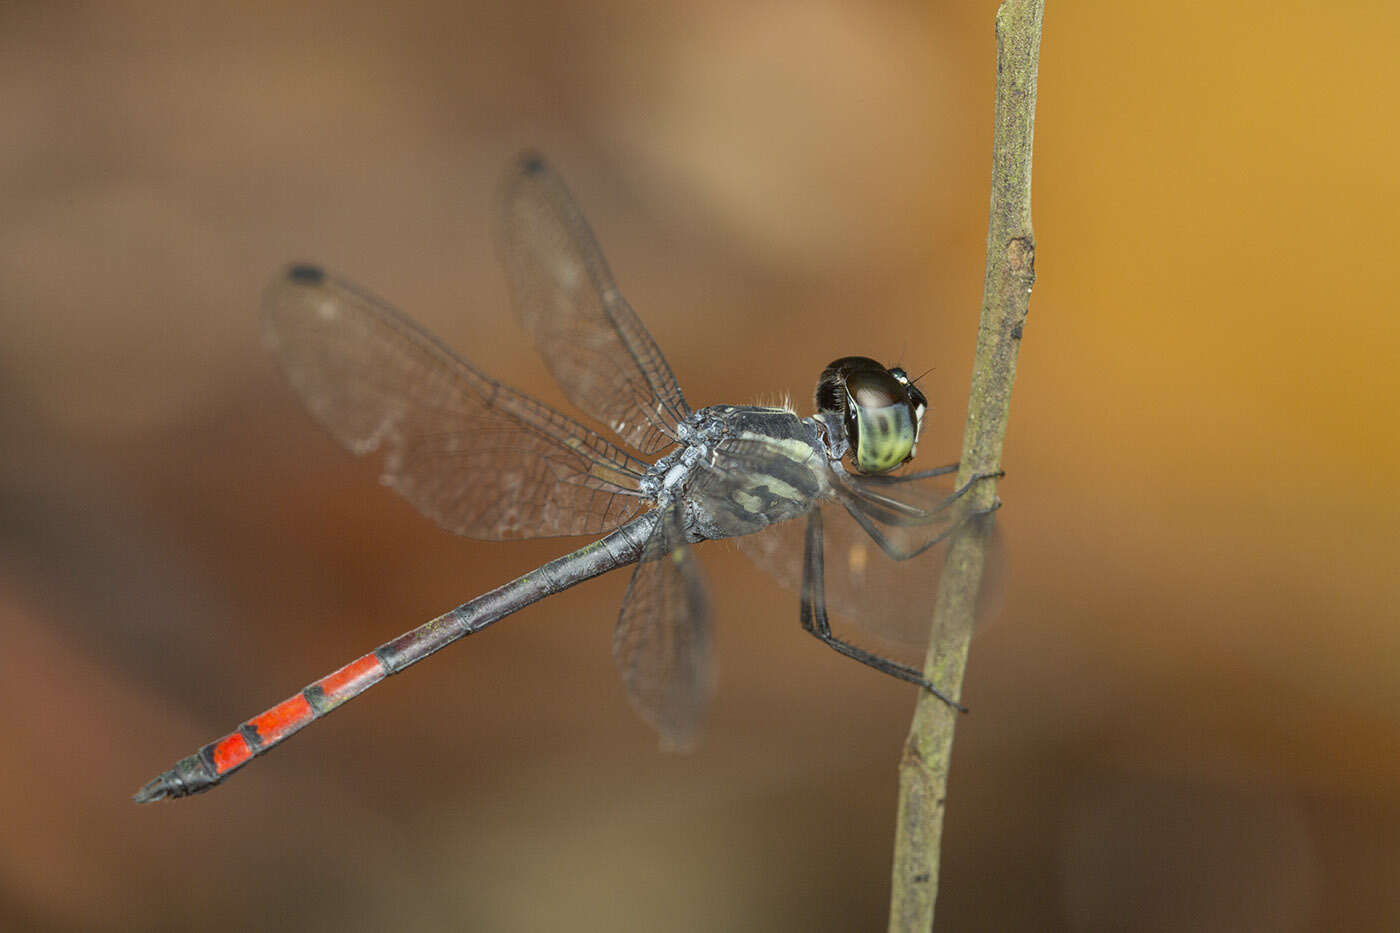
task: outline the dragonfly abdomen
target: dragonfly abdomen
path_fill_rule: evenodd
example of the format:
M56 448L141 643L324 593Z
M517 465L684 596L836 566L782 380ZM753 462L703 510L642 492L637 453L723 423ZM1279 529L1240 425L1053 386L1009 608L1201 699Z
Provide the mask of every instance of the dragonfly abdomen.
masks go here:
M478 631L524 607L615 568L637 562L657 519L655 513L647 513L597 540L458 607L381 646L319 680L184 759L144 786L135 796L137 803L187 796L210 789L234 771L378 683L457 640Z
M243 724L235 731L207 745L146 785L135 796L137 803L186 796L209 789L246 763L384 679L395 671L385 664L377 649L359 658Z

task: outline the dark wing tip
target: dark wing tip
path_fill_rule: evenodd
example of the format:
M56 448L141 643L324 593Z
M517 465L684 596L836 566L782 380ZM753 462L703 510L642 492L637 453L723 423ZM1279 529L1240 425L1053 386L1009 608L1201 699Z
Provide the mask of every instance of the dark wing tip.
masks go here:
M307 286L317 286L323 283L327 275L319 266L298 263L290 266L287 272L287 277L290 281Z
M517 162L520 173L527 175L539 175L547 171L548 164L542 155L532 150L527 150L518 157Z

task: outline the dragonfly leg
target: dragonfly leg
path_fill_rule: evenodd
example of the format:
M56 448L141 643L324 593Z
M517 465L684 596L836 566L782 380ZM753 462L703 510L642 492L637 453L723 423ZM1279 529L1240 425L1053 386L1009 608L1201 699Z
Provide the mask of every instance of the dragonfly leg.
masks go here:
M999 509L1002 505L999 501L987 508L969 512L958 521L927 540L912 548L902 547L889 539L870 516L860 509L847 504L847 511L887 556L898 561L905 561L918 556L947 538L964 522L970 519L989 514Z
M931 508L919 508L871 489L872 480L882 480L889 482L900 479L913 479L914 475L907 477L863 477L861 483L841 483L840 489L860 503L864 509L878 515L886 523L908 526L932 523L940 519L979 482L1004 476L1004 470L975 474L965 483L950 493L940 502ZM933 473L944 470L938 467Z
M897 475L875 474L866 475L865 480L888 484L898 484L941 476L956 472L960 467L960 462L955 462L950 464L911 473Z
M921 687L958 712L968 712L967 708L941 691L916 669L876 654L837 638L831 629L825 603L824 568L820 511L814 508L809 514L806 532L801 602L801 622L803 629L839 653L883 673Z

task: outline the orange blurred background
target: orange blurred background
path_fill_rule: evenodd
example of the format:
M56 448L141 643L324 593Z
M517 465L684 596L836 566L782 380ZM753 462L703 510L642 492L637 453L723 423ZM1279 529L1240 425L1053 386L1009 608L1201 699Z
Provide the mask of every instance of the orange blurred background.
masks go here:
M388 297L496 376L563 403L511 316L491 240L491 199L511 154L530 145L551 155L591 219L622 286L666 353L693 405L807 397L827 360L856 352L927 369L934 423L920 453L929 464L956 459L982 283L994 66L993 3L540 3L385 11L342 6L7 3L0 17L0 634L1 928L12 929L872 930L885 923L897 760L914 692L838 657L799 631L796 602L724 543L699 549L715 595L722 682L702 746L690 757L665 756L627 706L608 651L626 573L570 590L397 678L206 796L142 808L127 795L180 757L385 639L577 545L574 541L486 544L447 536L376 484L376 465L351 459L304 413L258 342L258 292L290 258L320 261ZM1052 3L1041 60L1034 196L1039 272L1013 403L1000 517L1010 567L1000 615L974 641L950 793L938 929L1296 931L1400 929L1400 629L1397 612L1400 350L1394 47L1400 12L1393 4Z

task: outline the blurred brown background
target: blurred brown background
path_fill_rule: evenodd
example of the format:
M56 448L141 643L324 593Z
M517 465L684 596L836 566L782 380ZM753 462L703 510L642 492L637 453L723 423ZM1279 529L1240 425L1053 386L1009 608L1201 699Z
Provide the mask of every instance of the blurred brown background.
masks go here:
M836 656L799 631L795 601L722 543L700 549L716 598L722 680L703 746L691 757L665 756L627 707L608 652L625 573L572 590L414 669L202 798L137 808L127 795L174 760L376 644L577 544L566 540L494 545L448 537L377 485L375 465L350 459L304 413L258 344L257 295L283 261L318 260L386 295L487 369L557 404L562 399L510 317L490 233L492 195L511 154L529 145L551 154L591 218L625 290L665 350L693 405L806 397L826 360L856 352L927 368L935 425L920 454L930 463L956 459L982 279L994 61L993 3L708 2L667 5L615 0L382 10L310 6L10 3L0 6L0 676L0 927L10 929L870 930L884 925L897 759L914 693ZM1042 60L1034 174L1039 273L1007 437L1002 516L1010 569L1001 615L974 642L950 797L939 930L1391 930L1400 927L1400 632L1397 616L1398 363L1395 5L1050 2Z

